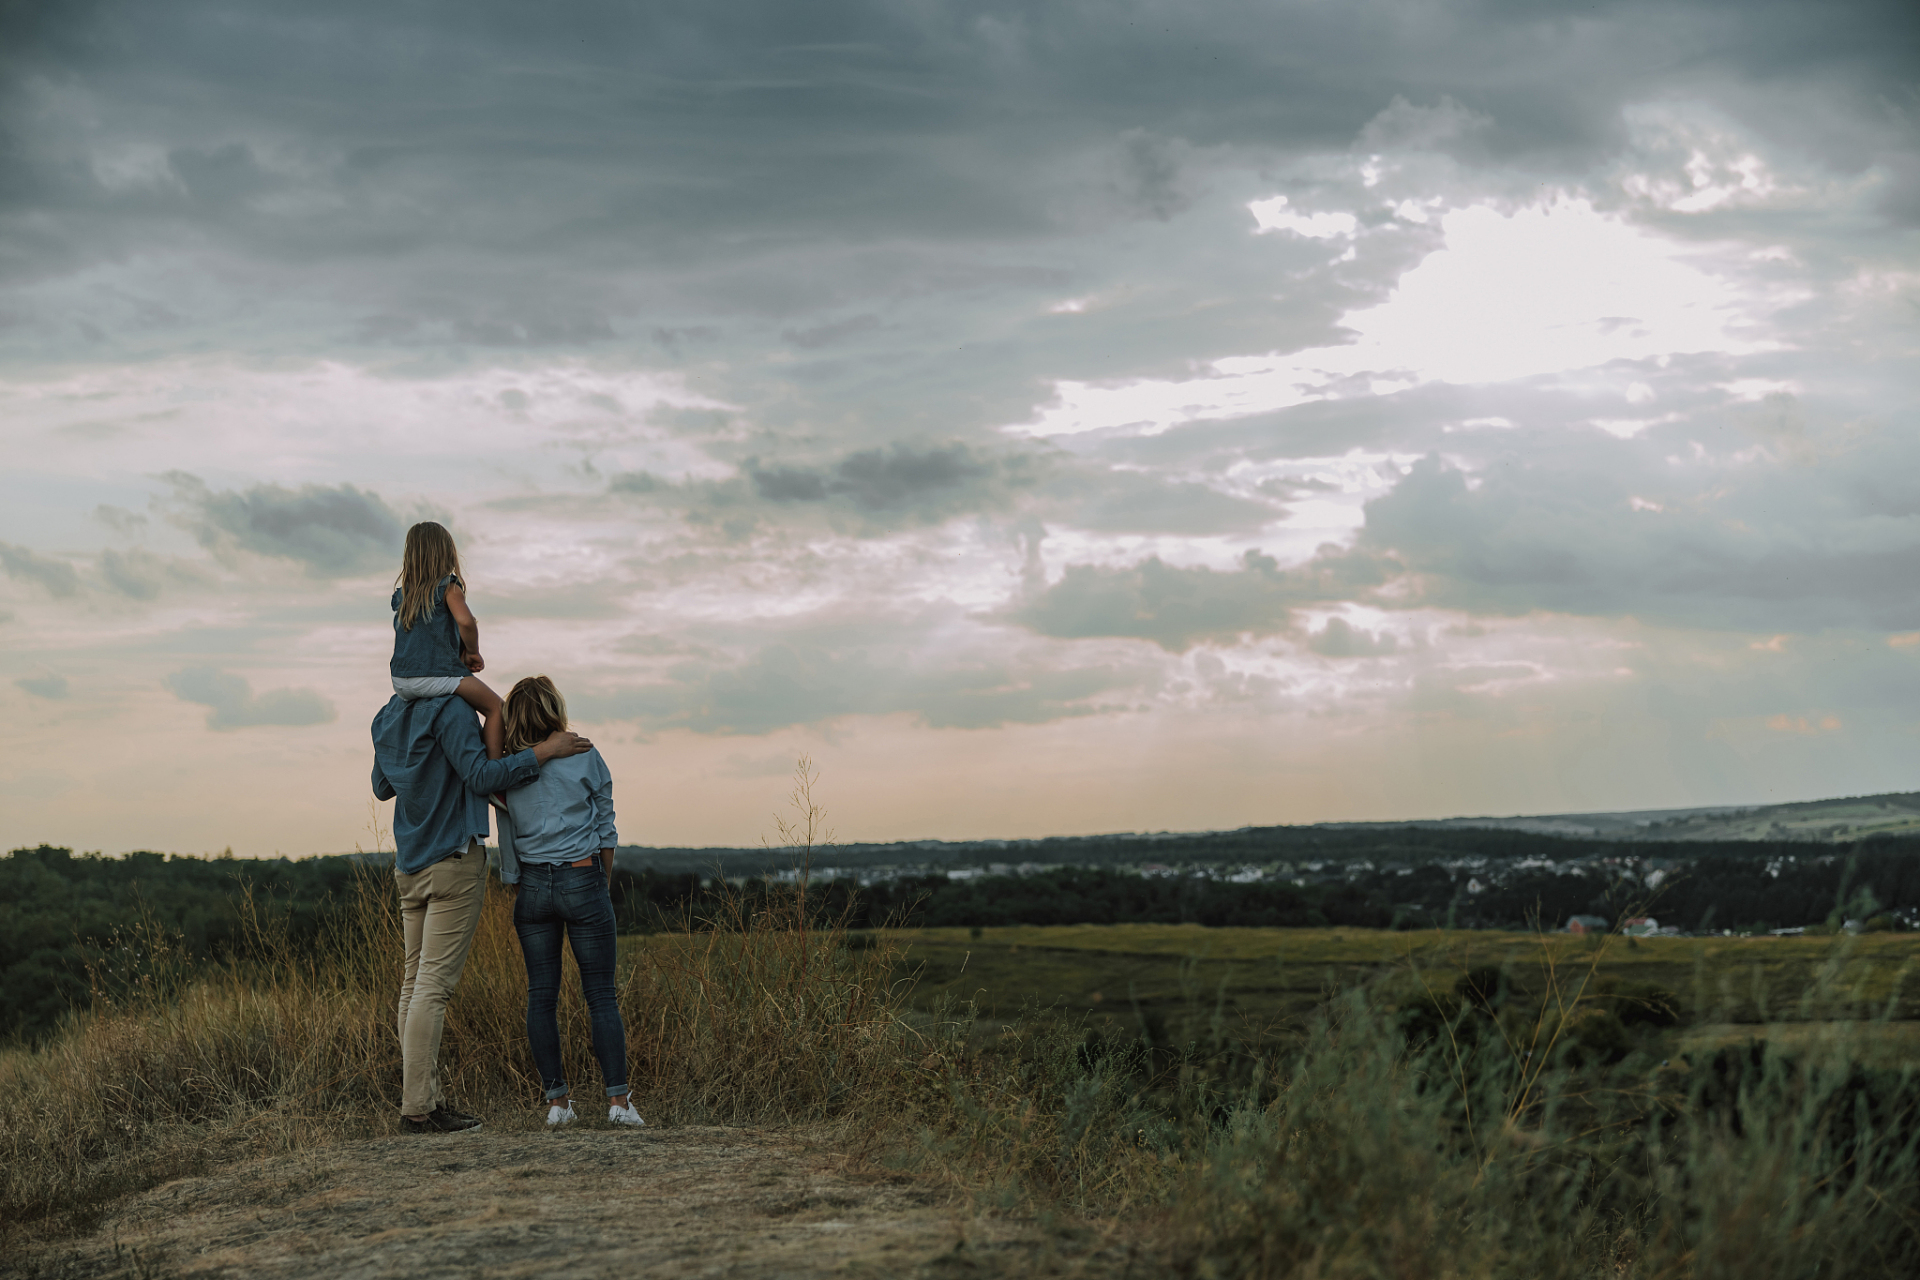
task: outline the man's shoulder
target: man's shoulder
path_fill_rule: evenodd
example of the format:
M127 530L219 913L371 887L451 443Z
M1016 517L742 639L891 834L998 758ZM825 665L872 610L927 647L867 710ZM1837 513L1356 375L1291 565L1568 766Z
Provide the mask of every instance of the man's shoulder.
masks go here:
M456 707L465 707L464 702L456 696L414 699L408 700L395 693L376 714L371 726L374 740L414 737L435 734L451 727L457 730L463 718L455 714Z
M384 727L394 724L405 715L408 702L395 693L376 713L372 722L373 731L377 739Z

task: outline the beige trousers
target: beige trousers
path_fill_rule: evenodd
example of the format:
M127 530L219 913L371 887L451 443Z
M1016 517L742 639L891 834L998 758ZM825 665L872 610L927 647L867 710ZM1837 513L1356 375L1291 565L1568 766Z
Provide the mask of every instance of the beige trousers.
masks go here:
M398 1031L403 1053L403 1089L400 1110L403 1115L426 1115L444 1101L436 1069L447 1004L461 976L484 903L487 864L485 849L476 838L459 857L450 857L414 874L395 874L400 900L405 951L404 974L398 1001Z

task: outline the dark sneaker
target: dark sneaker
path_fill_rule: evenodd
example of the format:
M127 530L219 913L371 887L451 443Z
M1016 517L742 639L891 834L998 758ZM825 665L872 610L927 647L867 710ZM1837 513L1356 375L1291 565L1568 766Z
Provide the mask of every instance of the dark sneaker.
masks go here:
M480 1118L444 1103L434 1108L434 1114L462 1121L470 1121L477 1127L480 1123Z
M449 1133L480 1129L481 1121L473 1117L456 1115L443 1109L437 1109L422 1120L416 1120L405 1116L401 1118L402 1131L411 1134Z

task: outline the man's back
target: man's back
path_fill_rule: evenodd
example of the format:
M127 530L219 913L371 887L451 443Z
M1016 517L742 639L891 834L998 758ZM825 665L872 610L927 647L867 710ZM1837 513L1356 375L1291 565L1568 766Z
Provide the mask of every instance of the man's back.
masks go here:
M395 696L375 716L371 728L374 749L373 790L378 799L397 798L392 822L397 872L412 874L462 848L474 837L485 838L491 830L485 794L520 786L538 775L539 765L531 748L496 761L488 761L474 712L457 697L408 700Z

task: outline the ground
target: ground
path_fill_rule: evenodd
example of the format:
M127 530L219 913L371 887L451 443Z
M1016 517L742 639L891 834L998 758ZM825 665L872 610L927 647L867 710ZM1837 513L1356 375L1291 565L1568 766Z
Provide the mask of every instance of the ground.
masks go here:
M362 1140L249 1162L162 1185L124 1204L87 1237L0 1260L0 1275L70 1280L209 1280L270 1275L288 1280L471 1277L909 1277L1123 1274L1126 1253L1098 1236L980 1213L967 1201L778 1131L700 1127L630 1130L586 1127L557 1133L496 1131Z

